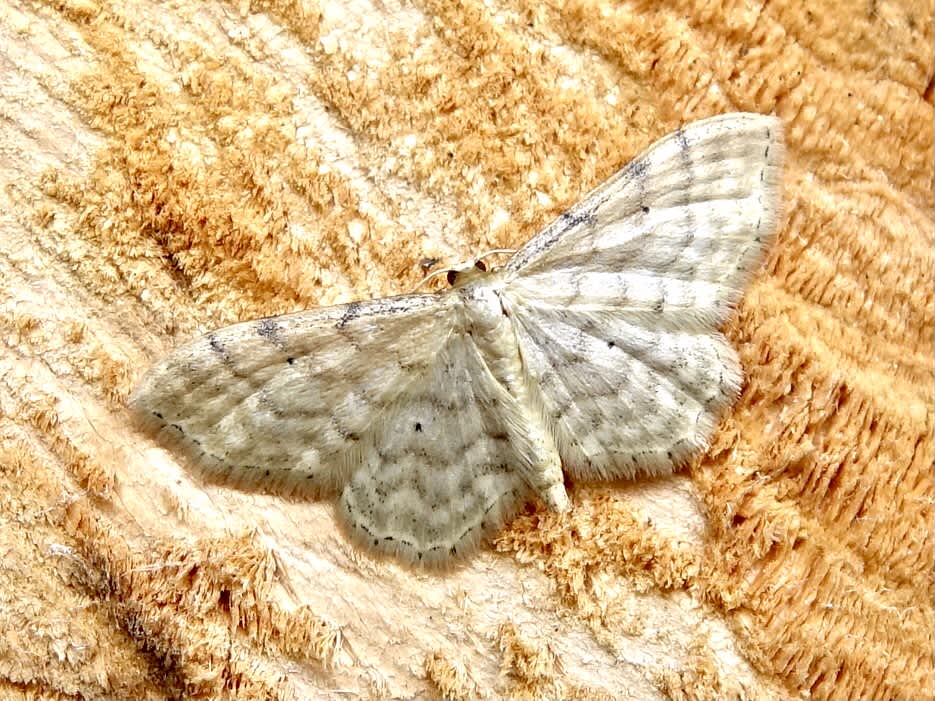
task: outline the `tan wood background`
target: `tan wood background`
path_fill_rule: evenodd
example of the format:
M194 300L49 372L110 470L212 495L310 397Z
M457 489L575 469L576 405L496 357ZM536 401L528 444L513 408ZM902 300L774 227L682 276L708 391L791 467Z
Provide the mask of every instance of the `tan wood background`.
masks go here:
M803 698L932 698L933 692L933 7L922 1L665 0L661 2L372 0L232 2L3 1L0 11L0 696L18 698L328 697ZM418 573L361 555L336 531L331 505L205 485L130 425L123 401L149 362L198 332L235 320L412 289L424 258L454 263L491 247L516 246L655 139L687 121L737 109L779 114L787 132L786 213L777 243L728 330L744 361L748 385L705 456L674 478L572 485L573 511L561 517L531 506L479 555L447 574Z

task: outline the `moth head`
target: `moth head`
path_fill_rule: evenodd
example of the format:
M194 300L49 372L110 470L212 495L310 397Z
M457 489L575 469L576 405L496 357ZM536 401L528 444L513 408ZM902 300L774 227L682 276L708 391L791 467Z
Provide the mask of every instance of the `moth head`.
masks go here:
M488 270L487 266L483 261L479 260L470 261L451 268L446 271L446 278L449 285L456 287L466 284L483 276Z
M483 254L474 259L432 273L424 278L416 288L416 290L434 278L445 275L448 284L454 287L460 287L479 279L495 268L490 268L482 259L495 254L510 254L515 253L515 249L494 249Z

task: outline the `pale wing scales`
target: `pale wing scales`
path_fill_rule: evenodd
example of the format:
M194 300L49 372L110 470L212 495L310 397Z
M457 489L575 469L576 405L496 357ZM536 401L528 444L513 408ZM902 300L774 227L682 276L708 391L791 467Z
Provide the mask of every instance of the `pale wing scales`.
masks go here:
M694 123L661 140L525 245L506 266L505 307L513 319L530 384L539 387L543 411L553 427L566 470L589 477L614 477L669 470L706 445L719 413L738 393L743 376L736 354L716 328L725 320L774 235L780 211L780 187L783 147L780 122L774 118L740 113Z
M334 492L346 483L363 440L382 414L409 385L420 382L455 321L451 295L413 295L319 309L238 324L212 332L173 352L148 372L131 396L130 405L150 429L181 448L206 472L234 483L265 483L298 488L311 493Z
M505 267L514 277L507 292L523 297L527 303L545 306L577 303L592 310L605 306L657 314L661 305L679 313L680 324L698 319L706 325L723 323L774 235L780 213L781 171L784 151L780 121L772 117L734 113L696 122L660 140L526 244ZM556 289L556 295L538 295L545 288Z
M606 315L587 317L575 312L555 310L538 313L534 324L517 314L517 333L532 384L539 388L546 417L553 429L566 472L588 478L618 478L669 471L705 445L719 412L737 395L742 377L734 350L719 336L651 330L632 325Z
M469 333L454 332L437 355L423 382L409 387L382 416L381 425L362 446L362 462L341 495L337 512L355 540L367 548L423 564L438 564L455 555L463 555L476 548L483 536L495 532L531 493L518 468L527 460L521 433L525 420L522 406L491 376Z

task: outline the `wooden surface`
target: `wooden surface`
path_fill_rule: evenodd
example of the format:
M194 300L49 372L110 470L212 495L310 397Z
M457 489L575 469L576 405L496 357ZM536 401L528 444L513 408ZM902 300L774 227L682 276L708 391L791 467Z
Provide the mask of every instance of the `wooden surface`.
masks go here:
M0 625L0 693L8 698L302 697L875 698L933 696L933 106L932 3L563 2L289 2L7 2L0 4ZM409 290L422 278L421 260L455 263L489 248L517 245L658 137L687 121L736 109L778 114L787 125L786 213L777 244L728 330L745 366L748 385L705 456L671 479L572 485L573 511L560 517L532 505L483 553L444 575L418 573L359 554L336 530L330 505L205 485L132 427L122 402L148 363L193 334L240 319Z

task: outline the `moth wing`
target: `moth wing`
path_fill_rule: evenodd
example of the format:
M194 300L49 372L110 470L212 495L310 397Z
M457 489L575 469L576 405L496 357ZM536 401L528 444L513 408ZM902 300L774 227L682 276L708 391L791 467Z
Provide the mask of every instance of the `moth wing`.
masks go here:
M214 331L173 352L149 370L131 396L129 404L149 430L185 452L204 471L231 483L273 485L318 494L339 491L359 464L362 444L372 442L372 432L386 410L409 388L425 381L438 350L443 346L455 322L457 299L449 294L403 296L335 306L241 323Z
M743 378L737 355L719 331L774 236L781 209L781 172L784 153L781 125L776 118L747 114L732 114L695 122L660 140L531 240L507 263L503 299L513 320L528 378L539 388L545 416L553 428L566 469L586 477L630 477L640 472L666 472L706 445L721 410L737 396Z
M433 363L420 382L409 386L383 414L381 424L362 446L361 464L344 488L337 508L341 519L356 541L371 549L421 564L436 565L476 549L483 536L492 534L516 512L531 492L520 471L534 451L524 443L525 409L494 379L471 335L457 328L437 352Z

